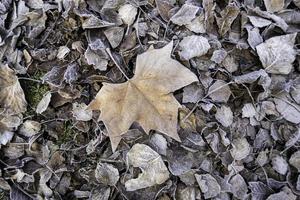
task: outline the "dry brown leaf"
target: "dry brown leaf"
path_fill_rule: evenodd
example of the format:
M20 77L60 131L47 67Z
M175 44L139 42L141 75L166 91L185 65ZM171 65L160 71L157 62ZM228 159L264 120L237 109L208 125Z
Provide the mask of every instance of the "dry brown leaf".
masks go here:
M268 12L276 12L281 11L284 7L284 2L286 1L282 0L264 0L264 3Z
M9 114L18 114L26 111L27 101L26 103L25 96L23 90L20 85L18 78L15 74L13 70L8 67L8 65L3 65L1 66L0 67L0 105L1 109L4 109L5 113Z
M137 63L134 77L124 83L116 84L104 83L102 88L98 93L95 99L89 106L92 110L102 110L99 119L103 121L107 129L111 141L112 149L115 150L121 139L121 135L127 131L133 122L138 122L144 129L147 134L151 130L157 130L179 141L180 141L177 131L177 122L178 110L181 106L174 97L171 92L198 80L194 74L177 61L170 57L173 45L173 41L161 49L151 49L144 53L137 56Z
M230 29L233 22L236 18L238 15L240 11L239 7L237 6L233 3L231 3L220 13L221 17L217 19L217 23L219 28L219 34L222 36L224 36Z

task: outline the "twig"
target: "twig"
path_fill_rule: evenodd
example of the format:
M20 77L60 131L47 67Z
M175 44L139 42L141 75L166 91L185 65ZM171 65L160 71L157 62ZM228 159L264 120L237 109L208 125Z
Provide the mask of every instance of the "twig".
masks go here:
M189 117L195 110L198 106L199 103L204 99L213 93L221 89L226 86L230 85L231 84L235 82L232 81L230 82L225 84L215 89L208 93L203 97L200 99L198 99L198 100L194 106L191 110L182 120L182 122L185 122Z
M110 57L117 67L127 80L129 80L129 78L128 77L119 65L114 58L109 48L106 48L106 51Z
M27 80L35 82L42 83L42 81L30 78L24 77L18 77L19 80Z

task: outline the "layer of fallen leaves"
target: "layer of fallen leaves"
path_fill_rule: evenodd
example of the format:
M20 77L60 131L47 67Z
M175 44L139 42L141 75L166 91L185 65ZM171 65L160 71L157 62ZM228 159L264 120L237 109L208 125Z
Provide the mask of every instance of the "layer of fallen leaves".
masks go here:
M137 199L180 200L212 199L295 200L300 197L300 84L299 49L300 0L294 0L234 0L219 1L211 0L195 1L151 0L132 1L114 0L1 0L0 6L0 199L97 199L107 200L120 199L133 200Z

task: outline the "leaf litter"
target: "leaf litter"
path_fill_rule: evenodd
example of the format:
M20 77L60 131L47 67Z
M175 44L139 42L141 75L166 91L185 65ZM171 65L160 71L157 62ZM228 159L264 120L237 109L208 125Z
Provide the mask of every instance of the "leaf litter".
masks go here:
M86 0L2 0L0 7L0 199L77 199L128 200L143 199L147 200L249 199L259 200L298 199L300 195L300 111L299 44L300 1L296 0L241 0L218 1L211 0L195 1L153 0L131 1L112 0L108 1Z

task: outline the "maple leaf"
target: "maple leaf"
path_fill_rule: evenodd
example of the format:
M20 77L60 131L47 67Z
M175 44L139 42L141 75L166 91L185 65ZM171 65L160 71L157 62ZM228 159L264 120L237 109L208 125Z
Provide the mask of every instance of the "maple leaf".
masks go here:
M181 106L173 96L172 92L181 88L193 82L198 81L197 76L177 61L171 58L171 53L174 42L172 42L160 49L151 49L137 56L135 75L125 83L115 84L103 83L103 86L89 106L93 110L101 110L99 120L102 120L108 132L110 138L113 151L115 151L121 139L121 135L129 129L133 122L138 122L148 135L150 130L156 130L165 134L173 138L178 141L180 141L177 131L177 122L178 110Z

